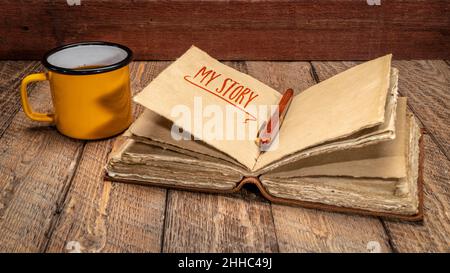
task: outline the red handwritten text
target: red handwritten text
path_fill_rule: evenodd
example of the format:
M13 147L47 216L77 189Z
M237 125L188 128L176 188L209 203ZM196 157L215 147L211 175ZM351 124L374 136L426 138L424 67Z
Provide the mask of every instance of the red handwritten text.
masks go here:
M250 103L256 99L259 95L254 91L233 79L231 78L226 78L222 81L218 80L222 74L217 73L211 69L208 69L205 65L202 68L198 70L194 77L187 75L183 78L187 81L192 84L218 96L222 98L233 105L241 107L245 109ZM215 88L210 88L213 86L218 86Z

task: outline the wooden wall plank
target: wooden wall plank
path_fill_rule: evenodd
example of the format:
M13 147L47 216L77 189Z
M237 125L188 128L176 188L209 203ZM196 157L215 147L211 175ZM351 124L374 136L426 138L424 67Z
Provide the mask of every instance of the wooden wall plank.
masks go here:
M91 141L86 144L70 189L63 205L61 214L55 221L54 227L50 232L51 239L45 251L52 252L159 252L161 248L161 240L165 208L166 190L154 187L145 187L129 184L113 183L103 180L104 168L114 139L98 141ZM167 66L168 62L138 62L131 65L132 82L132 89L135 93L139 91ZM135 117L143 110L135 104L134 113Z
M0 252L38 252L47 240L47 231L51 226L52 218L57 211L61 200L68 188L77 164L78 158L82 150L83 142L67 138L59 134L54 127L48 127L47 124L30 121L20 109L14 117L8 128L0 139ZM30 101L36 111L46 111L51 110L51 100L47 84L40 83L30 89ZM21 63L27 68L23 72L30 73L36 63ZM17 109L10 108L6 115L12 115ZM6 89L3 91L19 93L17 90ZM8 100L14 100L19 98L12 96Z
M40 58L45 51L57 45L83 40L110 40L128 45L135 50L138 59L158 60L172 60L180 56L190 45L195 44L220 59L235 60L352 60L369 59L392 51L398 59L419 59L432 58L449 59L450 2L442 0L423 1L409 0L382 1L381 6L369 5L364 0L312 1L202 1L173 1L81 0L81 5L68 6L67 1L33 0L28 2L8 0L2 2L3 19L0 28L0 59Z
M378 247L376 251L391 252L387 236L381 222L376 218L325 212L316 210L285 206L272 204L272 210L280 252L364 252L375 251L370 247ZM278 90L284 90L290 87L297 92L302 91L316 83L314 74L309 63L305 62L247 62L249 74ZM322 77L322 70L317 70L317 74Z
M270 205L267 201L260 198L249 198L252 194L243 189L241 194L229 195L221 195L169 190L166 210L165 231L163 246L163 252L277 252L278 248ZM244 72L248 72L244 62L228 62L226 64Z

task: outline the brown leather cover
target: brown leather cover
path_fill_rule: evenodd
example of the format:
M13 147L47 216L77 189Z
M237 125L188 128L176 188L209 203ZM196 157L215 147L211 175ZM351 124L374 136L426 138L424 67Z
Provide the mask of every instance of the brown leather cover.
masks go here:
M230 190L219 190L202 188L198 188L182 186L166 185L155 183L144 182L137 180L129 180L113 178L105 174L105 180L129 183L156 186L185 190L212 193L233 193L238 191L246 184L254 184L265 198L274 203L289 205L322 210L340 212L383 217L384 218L393 218L408 221L423 221L423 173L424 153L423 134L427 133L422 128L422 134L419 141L419 161L418 186L419 202L418 213L414 215L405 215L393 213L377 212L361 209L335 206L319 203L289 199L282 198L271 195L264 187L258 177L245 177L238 183L236 187Z

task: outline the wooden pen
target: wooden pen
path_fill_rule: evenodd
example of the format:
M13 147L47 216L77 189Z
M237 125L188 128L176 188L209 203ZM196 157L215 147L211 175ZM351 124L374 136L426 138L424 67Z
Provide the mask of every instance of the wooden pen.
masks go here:
M270 145L271 141L276 137L286 114L290 104L293 98L294 93L293 89L289 88L284 93L278 105L278 112L275 112L269 120L268 122L264 122L259 131L256 139L256 143L260 146L264 144L265 145Z

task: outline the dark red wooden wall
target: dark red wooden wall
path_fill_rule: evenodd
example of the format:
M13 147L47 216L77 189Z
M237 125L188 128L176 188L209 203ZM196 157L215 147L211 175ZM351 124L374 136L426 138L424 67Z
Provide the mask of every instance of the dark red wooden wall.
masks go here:
M373 58L388 53L393 53L396 59L450 59L449 41L450 31L450 1L392 0L380 0L381 5L370 5L367 0L281 1L270 0L262 1L178 1L74 0L55 0L51 1L35 0L24 1L7 0L0 3L0 59L39 59L46 50L65 43L90 40L106 40L122 43L132 48L137 59L156 60L171 60L177 57L193 44L205 50L221 60L360 60ZM70 5L77 2L81 5Z

